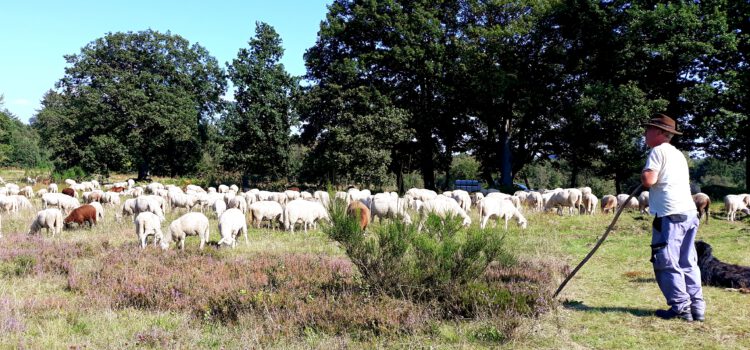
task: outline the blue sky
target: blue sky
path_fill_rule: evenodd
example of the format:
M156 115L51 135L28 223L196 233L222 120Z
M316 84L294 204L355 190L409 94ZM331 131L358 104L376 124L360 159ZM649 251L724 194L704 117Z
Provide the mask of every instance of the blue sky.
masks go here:
M331 0L267 0L205 1L189 0L175 1L143 0L119 1L6 1L0 8L0 94L4 95L4 108L26 123L39 110L41 97L63 76L66 65L63 55L79 53L82 47L109 32L134 32L148 29L180 35L191 43L197 43L206 48L223 66L234 58L240 48L247 47L247 42L254 34L256 20L272 25L282 38L285 52L282 62L289 73L299 76L305 72L303 54L315 42L320 23L324 18Z

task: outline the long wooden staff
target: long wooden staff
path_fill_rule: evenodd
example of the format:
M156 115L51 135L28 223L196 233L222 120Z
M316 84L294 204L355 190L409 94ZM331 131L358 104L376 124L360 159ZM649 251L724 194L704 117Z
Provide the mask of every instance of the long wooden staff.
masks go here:
M559 294L569 281L580 269L593 255L604 241L605 240L617 221L626 204L642 189L642 185L638 185L634 191L630 195L627 200L622 203L619 207L612 221L606 231L593 248L588 254L576 267L565 279L555 292L552 298L555 298Z

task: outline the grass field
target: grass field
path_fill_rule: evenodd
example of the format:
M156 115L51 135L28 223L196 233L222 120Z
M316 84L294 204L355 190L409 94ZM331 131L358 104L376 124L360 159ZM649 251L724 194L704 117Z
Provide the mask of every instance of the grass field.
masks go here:
M189 236L185 252L164 253L151 247L142 252L137 247L132 222L127 219L117 222L113 210L107 210L105 222L92 229L65 231L59 237L27 238L26 234L33 213L2 214L2 232L5 237L0 240L0 348L79 348L102 349L157 348L421 348L598 349L667 348L750 349L750 295L712 287L704 287L707 309L705 324L658 320L652 312L666 307L648 262L651 218L635 213L623 213L616 228L598 252L568 285L550 311L535 317L521 319L509 334L498 334L497 322L489 319L478 319L431 322L428 331L374 333L343 330L326 324L325 317L346 319L346 313L360 314L385 302L396 310L402 305L392 300L340 300L329 300L319 295L308 295L309 306L332 305L334 309L314 309L304 316L317 326L290 332L268 327L285 327L300 316L287 314L289 321L272 319L280 314L257 312L231 323L207 321L181 309L107 306L100 295L81 293L94 271L158 269L159 265L140 266L138 257L161 259L163 266L191 271L205 271L196 265L174 266L173 261L215 261L218 269L227 269L228 276L253 270L253 265L242 265L235 270L221 265L222 261L262 256L289 256L286 267L309 258L333 266L348 266L343 251L320 232L290 233L251 229L249 247L241 240L237 249L216 251L212 246L199 253L197 238ZM561 217L549 214L527 214L529 229L522 231L512 223L506 237L506 245L524 264L573 267L585 256L612 219L611 215ZM714 205L710 224L702 224L698 237L713 245L715 256L725 262L750 266L750 217L727 223ZM67 275L40 271L29 272L29 265L59 268L80 273ZM324 278L301 270L305 283L316 283ZM290 293L296 293L299 283L289 274ZM212 241L218 241L215 217L211 218ZM101 285L99 290L103 296L118 286ZM218 289L222 286L193 285L193 288ZM180 214L169 213L167 223ZM559 283L564 276L560 273L553 280ZM18 254L19 246L30 251ZM416 310L416 315L430 310ZM360 321L352 317L352 325Z

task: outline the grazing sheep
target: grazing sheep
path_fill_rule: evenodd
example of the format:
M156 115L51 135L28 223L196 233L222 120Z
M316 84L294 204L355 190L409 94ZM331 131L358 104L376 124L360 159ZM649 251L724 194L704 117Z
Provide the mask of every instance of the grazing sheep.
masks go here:
M64 214L76 208L80 205L78 199L61 193L48 193L42 196L43 208L47 209L50 205L51 206L60 208Z
M630 197L630 195L626 194L619 194L616 196L617 200L617 207L624 206L624 209L640 210L640 206L637 198L635 197ZM624 202L630 198L630 200L626 203Z
M75 223L79 226L83 226L85 222L89 224L89 229L96 225L97 217L97 213L96 208L91 205L85 204L71 211L70 213L64 220L65 227L68 228L72 227L72 224Z
M699 221L704 213L706 217L705 221L707 225L709 219L710 213L710 208L711 201L709 196L703 193L696 193L693 197L694 202L698 211L698 215Z
M230 208L236 208L240 210L243 214L247 214L247 202L243 196L235 196L229 200L227 207Z
M647 214L648 212L647 208L649 207L649 191L642 191L640 195L639 195L637 199L639 204L639 212L642 214Z
M463 226L467 227L471 225L471 219L455 200L442 196L436 196L432 199L428 200L423 203L419 211L420 219L418 227L418 230L421 230L429 214L433 213L444 219L449 215L453 215L461 217L463 220Z
M371 215L370 210L365 204L360 201L354 201L349 204L346 211L348 216L356 218L362 231L365 231L370 222L370 217Z
M741 211L747 214L750 214L750 210L747 206L745 202L745 195L727 195L724 199L725 209L727 213L727 221L735 221L737 211Z
M200 249L203 249L209 238L209 220L204 214L196 212L189 212L172 222L169 227L169 233L161 243L161 247L164 249L168 249L170 241L174 241L181 250L184 250L185 238L190 235L194 235L200 237Z
M18 202L13 198L9 196L6 196L0 195L0 211L7 212L18 212Z
M287 203L285 208L283 217L284 227L293 233L295 224L301 221L306 234L308 226L314 226L317 220L329 220L327 209L319 202L308 201L299 199Z
M543 211L544 207L544 200L541 193L536 191L528 192L525 202L526 206L527 206L535 211L539 212Z
M493 217L497 219L504 219L505 223L505 229L508 230L508 222L511 218L516 220L517 224L523 229L527 229L527 220L513 204L510 200L494 197L490 197L488 196L481 201L478 206L479 215L481 219L480 224L480 228L484 229L486 227L487 221Z
M104 209L100 202L93 202L88 204L92 206L95 208L97 216L97 221L100 221L104 219Z
M282 223L283 208L278 202L272 201L257 201L259 202L252 203L249 208L250 218L250 222L254 227L259 228L263 220L269 220L269 229L274 228L274 222L278 222L280 227Z
M608 214L611 210L613 214L616 211L617 207L617 199L615 196L611 195L606 195L602 197L601 202L601 209L604 214Z
M325 208L329 208L330 198L330 194L326 191L315 191L313 195L314 198L319 200L323 205Z
M698 259L698 265L700 269L702 283L706 285L731 288L750 288L750 267L725 263L715 258L712 254L712 248L709 244L699 240L695 242L695 246Z
M158 216L162 220L164 220L164 214L163 209L155 198L159 198L160 197L148 196L144 196L136 198L133 211L135 215L137 215L143 212L149 212L153 213Z
M130 198L125 201L122 206L121 211L121 215L124 216L131 216L135 215L135 206L136 198Z
M34 194L33 188L30 186L26 186L22 188L21 188L19 192L19 194L28 198L33 198Z
M583 194L582 202L583 204L583 209L584 213L591 215L593 215L597 206L598 202L598 199L593 193L589 192Z
M64 188L62 191L62 193L67 195L71 197L77 198L78 197L77 192L75 189L68 187L69 188Z
M54 183L50 183L47 188L49 193L58 193L58 185Z
M58 209L54 208L45 209L38 212L35 218L32 222L28 233L30 235L39 233L42 228L46 228L48 235L51 228L53 237L57 234L62 232L64 223L62 212Z
M245 215L238 209L232 208L226 210L219 219L218 227L221 237L220 241L217 243L220 245L225 244L231 246L233 249L236 245L236 238L244 234L246 244L249 245L249 241L247 231L247 225Z
M459 206L467 213L469 213L471 208L471 196L467 191L458 189L460 190L455 190L451 192L451 197L458 202Z
M161 228L161 223L163 219L153 213L148 211L144 211L137 214L134 220L135 228L135 232L138 238L142 249L146 247L147 236L154 235L154 245L162 241L164 238Z
M561 190L554 191L544 205L545 210L549 210L553 208L557 208L558 215L563 215L563 207L569 207L568 211L569 215L573 215L574 211L579 208L582 200L582 194L580 190L576 189L561 189Z
M211 207L215 212L217 216L217 218L222 216L221 215L226 211L227 208L226 203L222 200L215 200L211 206Z
M371 222L377 217L381 221L385 218L396 219L400 217L405 224L411 224L411 219L406 210L408 204L408 200L388 195L379 194L374 196L370 204Z

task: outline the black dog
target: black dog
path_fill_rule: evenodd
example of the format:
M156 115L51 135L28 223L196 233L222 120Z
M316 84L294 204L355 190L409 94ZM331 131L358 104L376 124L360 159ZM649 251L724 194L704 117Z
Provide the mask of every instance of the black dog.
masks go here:
M702 241L696 241L695 246L698 258L698 265L701 271L701 277L703 285L732 288L750 288L750 267L724 263L717 259L712 254L712 248L709 244Z

